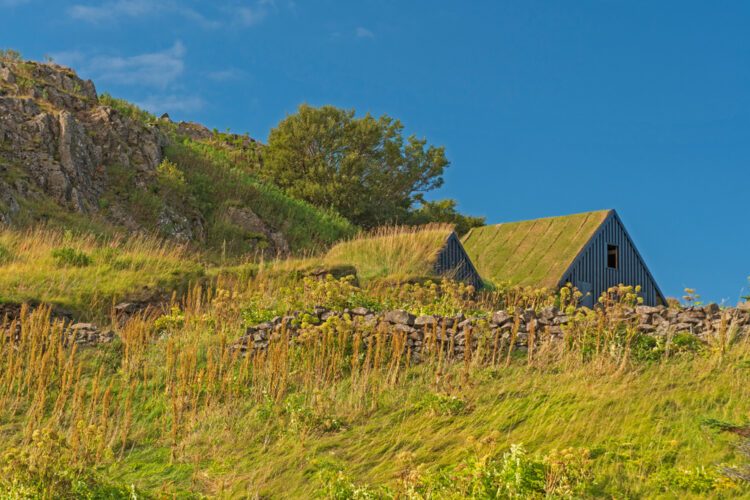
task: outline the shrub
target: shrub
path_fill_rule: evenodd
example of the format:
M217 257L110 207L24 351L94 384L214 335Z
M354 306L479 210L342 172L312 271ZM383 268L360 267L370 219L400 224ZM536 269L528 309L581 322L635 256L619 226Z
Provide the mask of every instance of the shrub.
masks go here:
M656 482L666 491L677 490L683 490L698 494L699 493L707 493L713 491L732 488L736 485L731 479L721 474L719 470L714 468L697 467L693 469L680 469L676 468L660 471L655 477Z
M187 195L188 191L187 183L184 175L177 165L177 164L167 159L164 159L156 170L157 179L159 186L169 193L177 197L183 197Z
M458 397L431 393L427 393L415 406L417 408L426 408L430 410L433 415L457 415L463 411L466 407L466 402Z
M468 498L475 499L496 498L500 499L557 498L579 498L591 483L592 477L590 470L591 462L587 449L568 449L560 451L553 451L545 457L529 456L522 444L515 444L498 459L490 455L480 457L476 455L456 466L438 470L432 473L422 474L418 468L406 474L404 480L406 497L416 499L439 498Z
M340 470L324 469L318 473L318 478L322 482L322 486L318 491L318 496L324 498L332 500L382 500L394 498L393 494L385 488L377 489L355 484L352 478Z
M85 267L92 263L90 256L82 251L75 250L74 248L69 247L65 247L53 251L52 256L57 262L59 264L64 266Z
M61 499L131 499L146 498L134 488L106 482L92 470L84 466L75 467L71 465L72 459L69 446L65 439L52 430L34 431L31 444L21 449L10 449L0 457L1 472L0 477L0 498L23 499L52 498Z

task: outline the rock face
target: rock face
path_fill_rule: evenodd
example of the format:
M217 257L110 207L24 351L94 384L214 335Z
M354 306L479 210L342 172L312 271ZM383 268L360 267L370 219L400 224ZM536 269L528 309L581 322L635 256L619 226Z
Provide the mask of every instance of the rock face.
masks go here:
M128 109L99 98L93 82L79 78L71 69L56 64L0 58L0 226L11 224L23 210L35 210L38 205L23 200L54 202L64 210L78 213L132 233L145 234L148 229L179 243L207 240L211 228L205 221L213 219L183 197L166 196L171 181L159 176L163 149L170 141L168 132L200 141L215 140L219 135L234 147L240 144L258 151L262 146L249 137L226 133L221 135L195 122L172 122L167 113L157 120L141 121L131 118ZM225 222L234 227L248 245L267 256L283 256L290 253L289 244L280 229L268 226L249 206L231 206L222 215ZM27 214L26 220L47 217L45 209Z
M62 205L82 213L97 212L99 208L99 199L110 182L103 167L115 165L134 171L134 185L145 185L161 161L161 150L167 139L157 128L148 128L111 108L99 104L95 87L91 81L78 78L70 69L54 64L44 64L30 61L12 64L0 62L0 174L12 170L12 176L18 178L14 186L0 185L1 218L6 222L13 219L20 209L16 199L46 195Z
M232 224L251 234L256 234L264 239L266 244L270 247L271 253L276 255L285 256L290 253L290 248L288 243L282 233L274 230L266 225L263 220L259 217L248 207L236 207L230 206L227 210L227 216Z

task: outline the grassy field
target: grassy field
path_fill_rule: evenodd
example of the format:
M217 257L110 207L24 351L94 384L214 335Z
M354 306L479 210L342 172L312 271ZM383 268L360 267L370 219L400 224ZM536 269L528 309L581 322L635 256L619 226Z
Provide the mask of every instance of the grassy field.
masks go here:
M8 231L0 232L0 301L14 303L27 301L54 304L70 311L81 320L105 320L115 299L147 299L160 291L168 294L172 291L179 293L186 292L190 285L204 278L206 272L199 255L189 253L186 248L170 244L154 238L138 237L125 240L116 236L103 237L74 235L69 232L51 229Z
M496 310L568 304L569 296L518 288L495 289L477 297L464 286L448 282L395 285L376 280L358 286L349 278L319 280L299 274L303 261L202 268L200 256L155 240L107 241L42 231L0 233L0 277L5 300L30 298L66 304L77 313L86 314L85 305L105 311L115 295L142 290L143 285L178 290L177 300L165 310L114 323L119 338L111 344L73 349L60 345L61 325L52 325L45 309L24 312L15 341L0 335L0 498L733 498L750 497L749 485L729 479L721 470L748 462L736 449L750 421L750 339L741 337L692 343L681 349L654 347L616 321L619 309L635 299L626 289L600 316L582 316L567 329L564 343L543 342L530 354L492 342L479 325L471 334L480 341L465 359L447 360L438 342L426 345L423 363L414 364L404 352L404 335L334 318L321 323L302 317L303 334L293 343L273 342L266 354L243 356L231 347L249 325L318 305L338 310L362 305L379 311L400 306L416 314L481 314ZM340 265L355 263L368 274L372 238L345 243L335 254ZM399 237L387 248L414 256L444 232L442 228L407 252ZM407 259L387 272L413 271Z

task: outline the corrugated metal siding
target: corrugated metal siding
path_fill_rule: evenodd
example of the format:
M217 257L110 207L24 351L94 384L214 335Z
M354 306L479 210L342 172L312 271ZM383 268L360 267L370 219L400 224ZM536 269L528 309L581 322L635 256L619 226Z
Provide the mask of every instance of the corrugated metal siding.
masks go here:
M617 215L613 212L604 222L564 275L560 285L570 282L576 285L581 282L591 283L592 289L593 303L597 301L599 296L609 288L621 284L634 286L638 285L642 286L641 296L645 305L656 305L664 303L664 298L645 264ZM607 267L607 245L617 245L619 255L619 264L617 269Z
M483 285L481 278L475 268L455 233L452 233L447 239L445 244L438 255L435 267L436 274L445 275L458 281L462 281L473 286L478 289Z

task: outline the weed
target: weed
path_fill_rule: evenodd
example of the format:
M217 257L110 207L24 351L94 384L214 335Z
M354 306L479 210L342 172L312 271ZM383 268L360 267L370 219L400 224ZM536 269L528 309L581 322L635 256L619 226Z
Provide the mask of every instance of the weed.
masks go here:
M58 264L64 266L84 267L91 264L91 258L88 254L70 247L65 247L63 248L57 249L52 252L52 256Z

